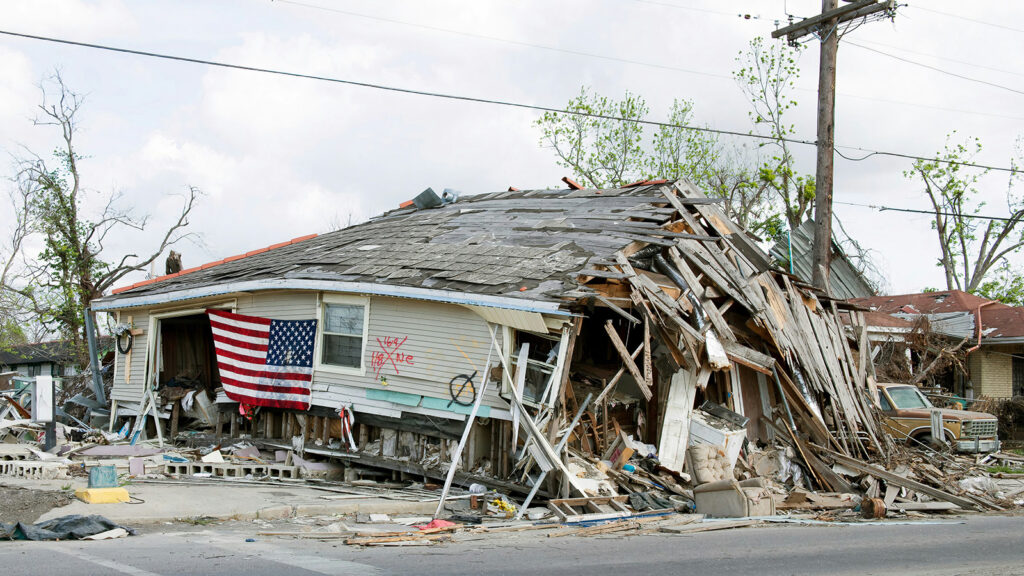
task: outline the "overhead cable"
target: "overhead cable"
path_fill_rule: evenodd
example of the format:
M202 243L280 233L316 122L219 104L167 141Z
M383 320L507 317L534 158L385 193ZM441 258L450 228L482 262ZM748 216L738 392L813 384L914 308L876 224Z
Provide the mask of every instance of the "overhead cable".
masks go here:
M644 119L625 118L618 116L592 113L560 108L485 98L437 92L308 74L159 53L22 33L0 30L0 34L10 36L107 51L222 68L277 75L374 89L450 100L496 105L514 108L633 123L660 127L673 128L768 141L782 141L795 144L818 146L814 141L791 138L778 138L774 136L688 125L683 125ZM843 146L877 155L892 156L955 165L1014 173L1020 172L1017 168L995 166L918 156L907 154Z

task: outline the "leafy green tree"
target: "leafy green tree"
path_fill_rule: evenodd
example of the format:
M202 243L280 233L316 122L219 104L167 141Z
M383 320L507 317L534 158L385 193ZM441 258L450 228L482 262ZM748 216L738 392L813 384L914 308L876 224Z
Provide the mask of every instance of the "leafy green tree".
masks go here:
M50 79L51 91L44 85L40 116L33 122L38 126L54 127L61 133L60 143L49 159L30 152L19 162L12 199L17 218L9 250L5 252L0 301L14 302L31 312L46 329L73 341L80 360L84 358L84 314L91 301L97 298L128 274L145 269L170 246L189 235L183 231L199 194L198 189L190 187L178 219L164 234L157 249L144 258L131 253L109 261L104 254L104 243L110 234L126 229L144 230L148 217L138 217L116 207L121 195L111 194L98 217L90 218L84 204L88 192L82 185L81 157L76 151L73 139L78 127L77 118L83 99L65 85L58 73ZM27 253L27 247L36 243L43 247L38 253Z
M1024 277L1019 269L1015 269L1004 259L999 267L990 273L986 279L978 286L974 293L979 296L998 301L1014 306L1024 306Z
M535 122L542 132L541 145L552 149L558 158L558 164L572 171L573 177L586 185L597 188L617 187L641 180L687 178L709 195L726 198L726 212L741 225L757 234L774 234L779 222L778 212L771 206L766 184L760 181L757 170L744 165L745 158L721 145L716 134L693 127L693 107L691 101L676 99L670 109L669 119L648 136L643 123L650 109L643 98L628 92L619 101L596 94L584 87L565 107L570 113L548 112Z
M1007 183L1006 202L1008 216L1001 220L976 218L987 203L978 200L980 182L989 171L966 166L983 148L978 138L953 143L955 131L948 136L946 146L936 156L936 160L917 160L904 176L919 182L934 211L932 226L936 233L940 251L939 266L943 268L947 290L957 289L1011 302L1019 300L1020 281L1006 258L1020 252L1024 244L1024 198L1014 190L1021 173L1017 171L1019 159L1011 159L1012 171Z
M643 98L627 92L620 102L597 94L583 87L578 95L570 101L566 108L571 114L547 112L534 123L542 130L542 145L551 148L558 157L558 164L571 170L574 176L586 185L596 188L618 187L640 179L647 172L648 158L643 139L643 126L639 121L644 119L649 110Z
M780 43L766 45L759 36L751 41L748 48L736 58L740 68L732 74L751 106L749 115L754 125L753 132L768 137L759 147L768 155L758 165L758 180L776 195L781 202L785 218L791 230L796 229L804 220L812 216L815 184L813 175L799 173L787 139L794 135L795 129L785 114L798 103L789 96L799 75L797 60L800 50Z

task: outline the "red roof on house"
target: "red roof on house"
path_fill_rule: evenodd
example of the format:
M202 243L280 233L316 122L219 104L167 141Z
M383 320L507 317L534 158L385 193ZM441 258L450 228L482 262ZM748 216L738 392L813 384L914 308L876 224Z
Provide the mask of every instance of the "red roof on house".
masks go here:
M1024 337L1024 308L1004 306L1002 307L987 306L981 310L983 339Z
M1008 309L1012 307L997 301L991 300L959 290L931 292L888 296L878 296L866 298L857 298L850 300L854 304L888 314L898 313L915 314L932 314L950 312L977 312L978 306L985 305L984 316L996 309Z
M197 271L259 254L285 246L291 245L306 240L317 237L317 233L304 236L298 237L291 240L275 244L267 247L228 257L218 261L211 262L177 272L173 274L165 275L142 281L126 286L113 289L110 294L118 294L136 288L159 282L167 279L174 278Z
M935 314L959 312L971 313L977 319L979 308L982 328L982 341L1003 338L1013 338L1024 337L1024 307L1015 307L958 290L852 299L851 302L873 311L865 314L868 324L873 326L894 327L902 320L889 314Z

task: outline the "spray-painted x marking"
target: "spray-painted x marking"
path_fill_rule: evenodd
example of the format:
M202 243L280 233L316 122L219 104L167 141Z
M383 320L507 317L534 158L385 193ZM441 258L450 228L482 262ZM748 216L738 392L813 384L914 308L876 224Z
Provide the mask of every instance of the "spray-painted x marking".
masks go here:
M406 341L409 337L407 336L400 341L396 342L393 348L389 350L387 346L381 341L380 336L376 338L380 347L386 356L385 361L390 361L397 375L399 372L398 368L393 356ZM385 362L380 362L381 367Z

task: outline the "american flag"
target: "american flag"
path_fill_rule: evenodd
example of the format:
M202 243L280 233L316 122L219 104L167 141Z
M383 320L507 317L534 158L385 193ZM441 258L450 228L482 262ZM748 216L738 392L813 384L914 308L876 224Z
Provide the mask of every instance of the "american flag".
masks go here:
M242 315L216 310L207 310L212 330L221 382L227 397L244 404L272 407L307 410L310 406L313 357L317 320L285 321Z

